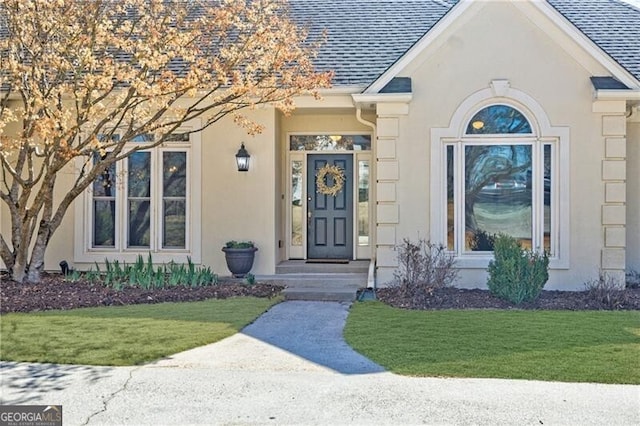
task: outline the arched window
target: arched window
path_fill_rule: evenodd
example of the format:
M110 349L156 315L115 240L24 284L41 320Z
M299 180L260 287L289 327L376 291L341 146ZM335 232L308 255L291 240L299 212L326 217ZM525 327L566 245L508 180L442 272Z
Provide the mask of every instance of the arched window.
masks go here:
M523 114L511 106L500 104L486 107L477 112L470 120L466 128L466 135L483 134L531 134L532 130L529 122Z
M551 234L552 227L553 141L543 142L535 136L530 121L516 108L503 104L493 104L481 109L466 123L464 132L458 140L446 143L447 221L447 240L449 249L460 254L493 251L494 238L500 233L509 235L517 239L523 247L551 252L553 248Z
M441 242L456 256L458 268L486 268L492 258L493 242L496 235L500 233L515 237L524 247L536 250L544 250L550 253L550 268L567 268L569 264L569 128L552 126L545 111L537 101L527 94L511 87L507 80L493 80L489 87L474 93L464 100L453 114L448 128L431 128L431 140L430 231L432 240Z

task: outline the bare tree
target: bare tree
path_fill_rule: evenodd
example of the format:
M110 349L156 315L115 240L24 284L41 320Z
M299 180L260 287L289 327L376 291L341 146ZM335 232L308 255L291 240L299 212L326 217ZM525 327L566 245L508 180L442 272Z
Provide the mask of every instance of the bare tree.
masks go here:
M293 107L292 96L329 86L332 73L315 71L312 61L321 40L308 41L306 31L296 26L288 17L284 0L216 0L212 1L130 0L5 0L0 6L0 197L10 212L11 236L0 235L0 256L15 281L39 281L47 245L73 201L114 163L131 155L138 149L129 143L142 135L155 135L145 149L161 144L186 121L200 117L203 126L190 132L198 131L230 115L251 134L262 130L241 112L258 104L272 104L288 113ZM54 198L57 176L72 164L82 163L71 186L59 200Z

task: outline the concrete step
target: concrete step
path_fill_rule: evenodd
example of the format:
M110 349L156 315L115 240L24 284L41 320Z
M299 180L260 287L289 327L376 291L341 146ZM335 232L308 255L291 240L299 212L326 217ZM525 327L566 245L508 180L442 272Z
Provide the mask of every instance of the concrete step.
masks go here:
M370 260L363 260L349 261L349 263L344 264L322 263L308 263L303 260L290 260L282 262L276 266L276 275L289 274L312 274L316 273L325 274L362 273L368 273Z
M355 300L357 289L353 290L335 290L331 291L327 290L319 290L311 288L286 288L283 293L286 300L322 301L330 301L351 302Z
M286 287L283 293L286 300L334 301L351 301L355 300L357 289L367 286L367 281L368 275L365 273L340 273L334 274L311 273L307 274L281 274L265 276L255 276L260 281L273 281L281 283Z

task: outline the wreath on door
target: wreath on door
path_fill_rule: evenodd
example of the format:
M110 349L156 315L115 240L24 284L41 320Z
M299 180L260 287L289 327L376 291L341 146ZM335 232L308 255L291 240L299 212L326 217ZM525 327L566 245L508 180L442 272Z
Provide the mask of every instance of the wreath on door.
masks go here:
M343 188L345 179L344 170L335 165L326 164L321 168L319 169L316 175L316 184L317 192L324 195L330 195L335 197ZM333 179L333 186L328 186L326 182L328 175Z

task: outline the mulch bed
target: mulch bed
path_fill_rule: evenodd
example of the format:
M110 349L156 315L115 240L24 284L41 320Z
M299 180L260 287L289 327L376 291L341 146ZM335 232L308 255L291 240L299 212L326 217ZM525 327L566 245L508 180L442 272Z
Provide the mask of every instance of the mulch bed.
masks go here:
M516 305L491 295L489 290L448 288L433 289L427 297L420 303L403 296L397 287L378 289L376 293L378 299L387 304L398 308L427 310L444 309L513 309L548 310L640 310L640 288L628 288L615 295L615 301L608 302L591 297L586 291L543 291L536 301Z
M212 298L221 299L238 296L277 297L285 287L276 282L266 282L249 285L237 282L222 282L216 285L195 288L178 286L169 288L151 290L133 287L116 290L99 284L86 281L68 282L59 274L44 274L41 282L36 284L29 283L19 284L8 279L7 274L0 274L0 313L41 311L58 309L65 310L84 307L107 306L172 302L198 301ZM537 301L516 305L493 296L486 290L449 288L434 289L419 303L403 296L397 287L377 289L377 299L391 306L407 309L527 309L552 310L640 310L640 288L628 288L617 295L616 303L607 303L589 296L585 291L543 291Z
M172 302L198 301L212 298L221 299L238 296L275 297L279 295L284 287L275 283L258 283L253 286L235 282L222 282L216 285L193 288L189 287L179 286L169 288L149 290L135 287L129 287L117 290L99 284L81 280L74 282L66 282L60 274L44 274L41 282L36 284L30 283L20 284L10 280L4 273L0 278L0 313L41 311L58 309L65 310L84 307L107 306Z

